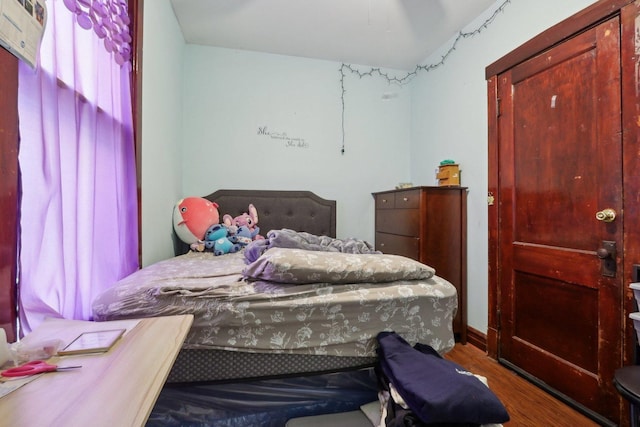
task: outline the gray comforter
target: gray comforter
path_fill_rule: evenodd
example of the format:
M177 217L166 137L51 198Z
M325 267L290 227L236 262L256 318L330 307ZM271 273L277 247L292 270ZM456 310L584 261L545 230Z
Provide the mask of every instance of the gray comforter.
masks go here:
M382 254L347 254L330 251L311 251L299 249L272 248L248 266L242 252L216 256L212 253L190 253L148 266L121 280L94 300L93 311L95 321L151 317L189 313L195 316L183 348L229 350L259 353L282 353L361 357L375 357L376 334L384 330L394 330L412 344L425 343L444 353L454 346L452 320L457 308L457 294L454 285L435 275L433 269L409 258Z
M265 239L257 240L252 241L247 247L245 251L245 259L248 264L255 261L267 250L274 247L315 251L336 252L358 254L363 254L382 253L375 250L371 244L363 240L351 238L345 239L339 239L326 236L320 236L288 229L270 230Z

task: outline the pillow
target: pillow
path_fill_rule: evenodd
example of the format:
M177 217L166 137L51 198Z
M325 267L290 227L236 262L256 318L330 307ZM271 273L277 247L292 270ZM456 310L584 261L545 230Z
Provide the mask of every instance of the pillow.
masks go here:
M463 423L480 424L501 423L509 421L509 416L501 401L481 380L456 363L442 358L434 349L427 345L418 343L413 348L402 338L394 332L382 332L377 335L380 366L386 380L391 383L414 414L426 423Z
M396 255L374 254L358 254L335 252L314 251L299 249L282 248L276 247L265 251L258 259L247 266L243 271L244 276L249 279L270 281L280 283L292 284L315 283L368 283L389 282L401 280L410 280L429 279L435 274L435 270L431 267L408 258Z

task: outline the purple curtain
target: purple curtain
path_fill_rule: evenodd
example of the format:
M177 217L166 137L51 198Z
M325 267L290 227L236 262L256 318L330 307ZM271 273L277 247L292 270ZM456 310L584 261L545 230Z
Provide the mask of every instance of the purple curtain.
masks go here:
M96 31L88 31L78 25L78 13L70 11L62 0L47 0L48 16L37 69L32 69L24 63L20 64L19 89L21 201L19 268L19 306L21 333L29 332L48 316L87 320L92 318L91 304L95 296L138 268L138 236L136 180L130 89L130 64L105 48L106 42Z

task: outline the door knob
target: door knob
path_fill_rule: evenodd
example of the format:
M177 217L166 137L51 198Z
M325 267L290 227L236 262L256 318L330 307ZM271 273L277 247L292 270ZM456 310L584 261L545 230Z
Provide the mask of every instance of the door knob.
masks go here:
M616 242L614 241L602 241L601 245L596 251L596 255L601 261L601 274L606 277L616 277L616 255L617 257Z
M609 208L603 210L596 213L596 218L597 220L609 223L614 221L616 217L616 213L613 209Z
M602 247L597 249L596 253L599 259L605 259L611 257L611 258L615 257L615 253L610 250L611 249L606 247Z

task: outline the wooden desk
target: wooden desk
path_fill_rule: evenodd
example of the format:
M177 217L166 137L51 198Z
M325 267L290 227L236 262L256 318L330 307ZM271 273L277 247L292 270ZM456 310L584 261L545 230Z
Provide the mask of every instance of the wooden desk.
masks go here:
M49 426L144 426L185 338L193 320L192 314L136 320L127 320L108 322L91 322L56 319L47 320L26 338L31 342L42 339L59 338L67 344L82 332L126 327L128 331L107 353L58 357L49 360L61 366L83 365L80 369L45 374L0 399L0 426L44 427Z

